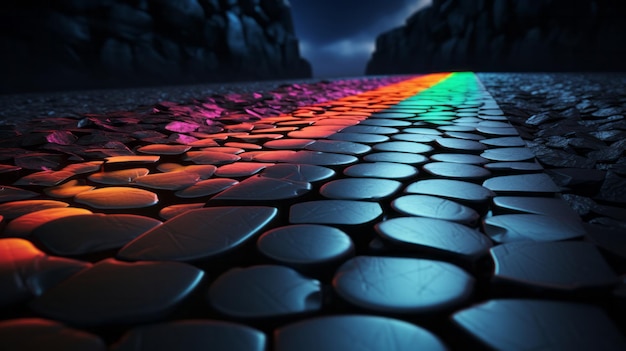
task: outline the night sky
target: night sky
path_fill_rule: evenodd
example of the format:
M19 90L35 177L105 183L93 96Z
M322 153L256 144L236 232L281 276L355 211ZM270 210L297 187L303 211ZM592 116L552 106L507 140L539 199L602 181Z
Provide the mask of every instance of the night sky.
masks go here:
M418 9L431 3L432 0L290 0L296 33L300 43L301 54L312 64L314 76L319 78L328 77L345 77L363 75L368 60L374 50L376 37L383 32L402 25L409 16Z

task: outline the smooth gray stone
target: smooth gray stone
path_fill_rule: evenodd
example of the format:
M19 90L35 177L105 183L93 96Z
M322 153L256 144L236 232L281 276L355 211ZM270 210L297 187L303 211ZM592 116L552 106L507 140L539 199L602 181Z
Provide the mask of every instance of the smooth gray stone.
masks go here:
M471 295L474 284L474 279L459 267L445 262L421 259L389 257L357 256L344 263L337 271L333 280L333 287L337 294L350 303L366 309L380 312L404 314L420 314L431 313L447 309L466 301Z
M319 281L305 277L291 268L275 265L260 265L246 268L234 268L219 276L211 285L208 292L208 299L211 306L221 313L229 317L246 318L266 318L300 314L318 311L322 306L321 285Z
M439 219L420 217L401 217L399 218L394 218L381 222L376 225L376 230L381 237L395 244L418 249L423 248L432 248L465 256L473 257L485 254L492 245L488 237L476 230L461 224Z
M561 189L557 186L549 176L543 173L533 174L514 175L494 177L483 182L483 186L497 193L513 193L517 192L532 193L555 193L560 192Z
M555 241L571 239L583 236L586 233L578 217L572 218L565 218L557 216L552 216L533 214L507 214L488 217L484 220L484 231L488 235L495 241L501 243L520 241Z
M290 223L295 224L307 223L314 224L327 224L356 225L368 223L380 217L383 213L380 204L373 202L346 200L322 200L318 201L302 202L291 206L289 216Z
M440 196L448 198L463 200L473 202L485 202L496 195L491 190L479 185L463 181L443 179L426 179L410 184L405 190L406 193Z
M319 265L342 260L354 254L355 248L349 236L339 229L328 226L309 224L299 224L279 227L266 232L257 240L257 247L259 252L277 262L293 267L314 267Z
M391 204L393 209L405 215L434 218L439 219L452 221L470 225L474 224L479 220L480 216L475 210L452 201L434 196L422 195L407 195L396 198Z
M351 200L378 200L387 198L397 192L401 188L402 183L398 181L388 179L366 178L346 178L329 182L323 185L320 189L320 194L325 197L334 199Z
M344 171L344 175L352 177L370 177L375 178L398 179L404 179L416 176L419 172L416 168L408 164L385 162L373 162L371 163L361 163L347 167Z

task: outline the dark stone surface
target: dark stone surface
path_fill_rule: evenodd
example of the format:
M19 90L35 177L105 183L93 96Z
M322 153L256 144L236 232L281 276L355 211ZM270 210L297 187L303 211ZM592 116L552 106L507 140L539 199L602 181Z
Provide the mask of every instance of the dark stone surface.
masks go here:
M344 315L323 317L287 325L277 330L276 335L276 350L286 351L296 349L306 351L324 350L339 351L354 349L356 345L363 345L375 349L391 349L399 351L408 351L417 348L432 350L445 350L446 346L433 334L427 330L413 324L396 319L373 316Z
M10 1L3 4L0 20L0 47L3 54L0 60L0 73L3 77L0 92L36 91L62 89L93 88L216 82L243 80L306 78L311 76L311 66L300 56L291 18L289 2L281 0L269 0L261 2L236 1L230 6L219 6L216 1L196 0L157 0L149 1L94 0L87 6L77 1L67 1L51 4L42 0L34 0L26 2Z
M495 349L508 349L512 348L531 349L538 347L548 347L556 349L576 349L599 348L610 350L618 350L626 347L624 336L612 325L603 311L594 306L573 303L517 299L491 300L454 314L452 319L473 336L479 339L483 344Z
M449 317L458 312L498 298L538 302L546 300L593 304L607 314L602 329L625 331L623 290L624 260L624 210L620 207L621 159L596 160L592 170L552 168L526 155L523 162L489 161L478 155L488 150L505 149L512 157L525 146L541 145L589 160L604 148L623 150L625 142L612 140L620 133L592 133L620 128L618 117L600 115L614 112L625 102L618 74L602 84L556 78L579 75L514 75L488 75L480 82L473 73L424 75L376 90L376 82L398 83L400 78L285 85L273 91L208 96L185 103L164 101L135 109L97 114L62 113L21 123L22 118L0 126L0 243L13 243L9 254L0 255L0 279L8 301L0 311L2 322L31 316L51 318L102 338L108 348L138 348L137 339L151 349L174 342L192 349L204 338L237 350L233 339L250 340L249 348L276 348L305 340L296 347L353 349L387 342L383 336L440 349L426 329L452 350L484 349L483 339L475 329L465 336ZM489 169L484 188L483 179L453 180L421 170L443 162L464 171ZM444 137L451 140L474 141L481 134L484 149L467 153L441 147L434 140ZM112 187L106 208L98 209L74 200ZM148 207L118 206L137 199L127 195L140 189L156 195L159 201ZM191 287L181 282L184 274L169 271L177 261L203 278ZM54 257L50 243L93 245ZM563 117L525 125L529 117L549 110ZM391 140L410 142L398 151L378 151ZM498 337L511 337L535 328L534 319L517 332L503 331ZM608 334L605 348L623 348L622 341ZM33 304L46 296L58 313ZM549 332L562 333L568 326L561 322L549 324ZM233 9L237 2L202 2ZM181 300L172 301L167 289L179 289ZM303 149L312 143L333 148L316 151ZM114 262L104 273L92 271L105 262ZM78 310L97 321L79 321ZM547 180L549 175L561 176L556 187ZM296 329L281 345L281 332ZM310 295L295 288L311 283ZM506 326L515 315L507 314L500 324ZM138 219L156 227L134 226ZM344 133L350 127L375 127ZM521 135L501 139L497 133ZM107 221L80 221L89 216ZM211 298L210 286L221 292ZM433 149L423 153L415 144ZM397 176L408 169L409 179ZM215 323L225 327L216 335ZM114 225L108 221L130 217ZM358 276L351 285L345 279Z
M465 0L457 1L435 0L430 5L411 15L403 26L392 29L378 36L375 50L367 66L367 74L382 74L464 70L494 72L501 71L588 71L593 70L622 71L626 52L613 38L626 36L626 27L622 20L625 13L620 1L579 1L575 2L543 0L530 5L524 0L496 1L481 1ZM532 116L528 123L536 125L555 118L552 112ZM596 114L601 117L617 113L607 107Z

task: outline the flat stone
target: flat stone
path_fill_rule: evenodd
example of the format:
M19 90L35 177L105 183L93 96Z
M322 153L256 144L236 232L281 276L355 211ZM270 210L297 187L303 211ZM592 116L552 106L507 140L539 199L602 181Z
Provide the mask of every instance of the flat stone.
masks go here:
M245 243L266 226L277 215L277 209L272 207L239 206L241 207L216 207L204 208L188 211L167 221L162 225L146 232L122 248L117 255L121 259L134 261L145 260L190 261L208 259L228 253Z
M0 243L0 306L9 307L14 304L23 302L40 295L69 277L91 266L91 263L66 258L49 256L35 247L30 241L18 238L1 238Z
M49 196L55 198L73 198L78 194L82 192L94 190L96 186L86 185L85 180L71 180L67 182L53 187L43 189L44 193Z
M121 164L119 163L128 164L150 164L158 162L160 160L160 156L156 156L146 155L145 156L139 155L134 155L130 156L114 156L105 158L105 166L112 164Z
M422 195L406 195L396 198L391 204L393 209L405 215L433 218L452 221L470 225L475 225L480 217L475 210L452 201L434 196Z
M400 131L396 128L379 126L363 125L358 125L352 126L346 128L341 131L343 133L356 133L375 134L382 135L391 134L395 134Z
M0 337L4 350L42 350L46 349L67 350L84 350L103 351L107 350L106 345L102 339L96 335L76 329L68 327L58 322L39 318L19 318L0 321Z
M377 112L379 113L375 113L370 117L377 118L396 118L401 119L413 117L416 115L414 113L396 112Z
M485 139L481 140L480 142L486 145L498 147L522 147L526 145L526 144L522 138L516 136L514 137L501 137Z
M444 162L451 163L474 164L479 165L485 164L490 161L480 156L468 154L440 153L442 154L435 154L430 156L430 159L434 161Z
M416 176L419 172L416 168L408 164L385 162L374 162L372 163L361 163L347 167L344 171L344 175L352 177L370 177L375 178L398 179L407 179Z
M408 164L415 165L426 163L429 159L427 157L422 155L409 153L397 152L378 152L374 153L371 153L363 157L363 161L374 162L388 162Z
M406 128L402 130L405 133L422 134L427 135L441 136L443 133L435 129L427 128Z
M561 190L552 180L548 175L541 173L537 174L531 174L515 175L495 177L489 179L483 182L483 186L497 193L513 193L517 192L530 193L556 193Z
M298 164L302 164L324 166L336 166L349 164L357 162L358 160L355 156L349 155L323 152L313 151L306 151L291 152L267 152L258 154L253 158L257 161L266 162L278 162Z
M473 202L485 202L496 195L491 190L479 185L463 181L443 179L429 179L415 182L407 186L405 190L406 193L440 196L447 198L456 199Z
M110 185L124 185L132 183L136 178L148 175L150 171L146 168L132 168L120 170L94 173L88 177L89 180L96 183Z
M333 288L339 296L350 303L369 310L389 313L410 314L419 314L430 313L447 309L457 305L467 300L472 292L474 284L474 279L464 271L456 266L445 262L422 259L387 257L357 256L344 263L337 271L333 280Z
M163 208L159 211L159 217L165 220L171 219L181 214L192 210L202 208L206 206L204 202L199 203L187 203L175 205L168 206Z
M468 152L481 151L486 150L487 146L477 141L460 139L452 138L439 138L435 140L438 145L445 149L458 151L462 152L463 151Z
M153 145L148 145L140 147L136 150L142 153L156 155L179 155L184 153L190 150L192 146L184 145L178 145L156 144L151 144Z
M387 350L406 351L418 349L442 351L447 349L437 336L427 330L413 324L400 320L376 316L358 315L335 315L315 318L284 326L275 331L275 342L276 350L290 350L313 351L321 350L334 351L354 350L359 345L364 345L373 350Z
M543 171L544 169L542 165L536 162L491 162L493 163L488 163L483 166L492 171L515 171L530 172Z
M491 249L491 256L495 263L494 282L505 282L535 288L543 288L570 291L598 287L609 287L618 283L618 278L593 244L581 242L516 242L496 246Z
M61 218L66 217L85 214L91 214L92 212L86 209L71 207L63 207L61 208L51 208L28 213L12 220L8 223L2 235L6 237L26 237L30 236L32 232L40 226L51 221Z
M173 163L164 163L158 165L157 168L160 171L165 173L168 172L186 172L196 174L198 175L200 179L208 179L212 177L216 171L217 167L213 165L191 165L185 166Z
M369 118L371 119L366 119L360 122L361 125L379 126L390 127L405 127L410 126L413 124L411 122L407 121L399 120L395 119L373 118Z
M402 141L391 141L389 142L381 143L374 145L373 149L378 151L399 152L404 152L420 154L421 153L428 153L434 149L429 145L412 142Z
M366 144L372 144L376 143L385 142L389 140L388 136L376 134L356 133L351 133L341 132L332 135L327 138L330 140L336 140L341 141L354 142Z
M300 139L291 138L287 139L283 139L273 140L267 142L262 145L268 149L287 150L291 150L304 149L308 145L316 141L313 139Z
M38 196L39 194L35 192L15 187L7 186L3 185L0 189L0 202L5 202L21 200L32 198Z
M59 184L76 175L72 172L64 171L56 171L46 170L27 175L21 178L14 183L14 185L39 186L54 186Z
M158 197L155 193L145 190L128 187L108 187L80 193L75 196L75 201L97 209L120 209L143 208L152 206L158 203Z
M331 181L323 185L320 190L320 194L328 198L348 200L378 200L387 198L397 192L403 184L398 181L386 179L366 178L348 178Z
M275 164L271 163L246 162L237 162L235 163L221 166L215 171L215 176L220 177L234 178L241 177L246 177L251 176L260 172L267 167Z
M217 179L209 179L200 181L189 187L182 190L177 191L175 195L181 198L195 198L209 196L216 194L233 186L239 182L233 179L225 178L219 178Z
M96 326L116 324L120 323L125 324L158 319L188 296L202 279L204 272L192 266L177 262L147 262L129 263L110 259L106 259L66 279L33 301L29 306L37 313L64 322L84 326Z
M508 214L487 217L484 222L484 230L494 241L502 243L521 241L557 241L577 238L585 235L585 231L577 217L568 219L557 216L551 216L535 214Z
M374 202L370 202L346 200L322 200L316 201L302 202L291 206L289 216L290 223L295 224L307 223L314 224L328 224L355 225L364 224L373 221L381 216L383 212L380 204Z
M527 213L544 215L556 217L564 217L570 219L576 218L577 214L566 201L560 198L531 197L515 196L498 196L492 199L494 204L501 211L503 210L516 213Z
M434 176L449 178L464 179L483 179L491 175L491 172L484 168L483 167L469 164L444 162L432 162L426 164L422 167L424 171Z
M311 184L307 182L285 179L280 179L268 177L261 175L255 175L244 180L224 190L212 198L212 200L230 200L253 201L266 201L288 199L299 197L305 194L311 190Z
M522 147L508 147L504 148L497 148L486 150L480 156L493 161L512 162L517 162L526 161L534 159L535 155L530 149Z
M394 140L410 142L423 143L428 143L432 142L438 138L440 137L436 135L423 134L401 133L399 134L395 134L390 136Z
M55 254L65 256L81 255L110 249L119 248L138 236L151 229L162 224L162 222L148 217L126 214L87 214L60 218L41 225L32 232L32 236L38 239L46 249Z
M58 201L52 200L19 200L0 204L0 214L7 220L13 219L29 213L41 210L49 209L54 208L64 208L69 206L69 204L65 202Z
M479 141L485 139L485 137L481 135L471 133L463 132L451 131L447 131L443 134L448 137L460 139L469 140Z
M187 158L184 160L192 162L196 164L211 165L216 165L216 166L235 162L241 159L239 156L232 154L222 152L212 151L190 151L186 153Z
M484 344L494 349L504 350L511 349L519 349L530 350L547 347L557 350L591 349L614 350L623 350L626 346L623 335L604 312L599 308L591 305L541 300L504 299L486 301L456 313L452 317L453 321Z
M138 177L133 180L133 184L152 189L168 190L175 191L187 188L195 184L200 180L200 175L183 171L176 172L156 173Z
M383 238L398 246L420 250L427 248L455 254L467 257L477 257L485 254L492 245L490 240L484 235L476 230L461 224L445 220L432 218L418 217L402 217L391 219L378 223L375 228L379 235Z
M266 350L266 335L260 331L244 325L214 320L183 320L165 323L139 326L132 329L123 335L121 339L112 346L111 351L145 351L149 350L162 351L178 349L192 351L206 350L207 345L216 350L222 349L236 351L261 351Z
M364 154L370 151L371 147L364 144L357 143L349 141L329 140L319 140L310 144L305 147L306 150L335 153L351 155L359 155Z
M519 133L516 128L512 127L498 127L480 126L480 125L475 129L479 132L489 136L515 136L519 135Z
M327 179L335 175L335 171L329 168L314 165L300 164L279 164L265 168L262 174L264 177L287 180L305 182L315 182Z
M246 268L234 268L219 276L210 286L208 296L211 306L224 315L239 318L263 318L284 316L314 312L322 308L321 285L319 281L302 276L296 271L288 267L273 265L263 265Z
M265 256L279 263L296 268L317 266L330 263L340 262L353 255L355 250L353 243L349 236L339 229L328 226L309 224L291 225L276 228L264 233L257 241L257 249Z

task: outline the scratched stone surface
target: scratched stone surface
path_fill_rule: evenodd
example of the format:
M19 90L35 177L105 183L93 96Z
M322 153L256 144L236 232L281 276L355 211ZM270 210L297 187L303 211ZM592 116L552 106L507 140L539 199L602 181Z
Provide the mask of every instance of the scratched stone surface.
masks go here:
M0 344L10 349L79 349L144 350L187 349L270 350L449 349L570 348L624 349L626 248L623 108L626 96L610 82L573 75L440 73L416 76L401 76L251 86L211 93L193 88L193 99L154 100L127 107L112 90L107 101L93 99L102 109L70 112L65 99L22 97L2 110L0 138Z

